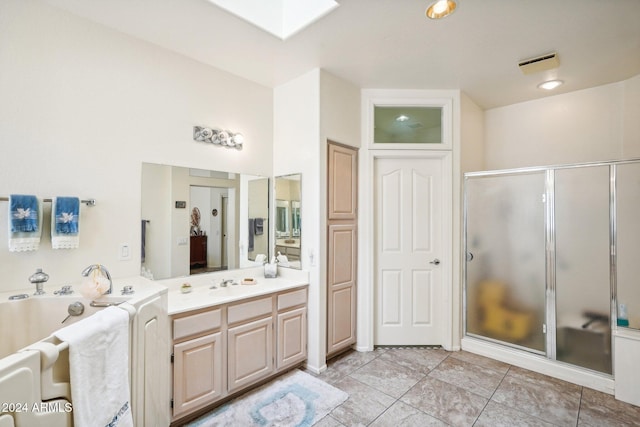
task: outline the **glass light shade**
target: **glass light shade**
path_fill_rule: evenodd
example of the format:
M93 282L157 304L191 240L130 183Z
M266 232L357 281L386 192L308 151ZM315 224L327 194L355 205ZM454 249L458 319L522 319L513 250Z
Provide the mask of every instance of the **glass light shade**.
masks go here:
M220 131L217 136L217 138L220 144L223 145L227 145L229 140L229 136L228 132L224 131Z
M203 128L200 133L201 137L206 140L206 139L210 139L213 135L213 131L209 128Z
M243 145L244 141L244 136L240 133L236 133L233 137L232 139L234 143L236 146L240 146Z

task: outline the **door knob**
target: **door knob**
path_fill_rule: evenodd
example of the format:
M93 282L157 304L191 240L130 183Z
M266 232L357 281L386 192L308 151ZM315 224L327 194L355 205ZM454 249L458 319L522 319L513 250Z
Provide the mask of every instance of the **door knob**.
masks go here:
M431 264L438 265L440 264L440 260L436 258L437 259L432 260L434 261L428 262Z

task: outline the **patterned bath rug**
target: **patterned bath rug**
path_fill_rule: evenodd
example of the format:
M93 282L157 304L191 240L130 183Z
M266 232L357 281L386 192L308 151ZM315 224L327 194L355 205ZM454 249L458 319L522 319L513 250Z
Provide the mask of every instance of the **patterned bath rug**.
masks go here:
M211 427L236 426L249 427L258 426L281 427L305 427L314 425L347 399L348 394L308 374L296 369L263 386L238 397L224 405L186 425L188 427Z

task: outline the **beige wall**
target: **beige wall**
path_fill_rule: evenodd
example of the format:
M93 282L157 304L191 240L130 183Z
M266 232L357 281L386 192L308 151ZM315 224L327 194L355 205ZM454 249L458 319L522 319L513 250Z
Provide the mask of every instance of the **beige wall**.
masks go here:
M0 4L0 94L0 197L16 193L34 194L44 197L71 195L97 199L97 206L90 208L82 206L80 224L80 250L51 250L49 237L44 236L41 249L30 253L9 253L6 243L0 243L0 291L29 288L28 277L40 267L50 274L50 285L79 282L82 269L92 263L102 263L117 277L138 275L140 266L140 203L142 162L164 163L207 169L243 172L267 176L272 173L273 97L271 90L77 17L40 1L3 0ZM192 141L193 125L215 126L242 132L247 140L242 151ZM119 243L129 243L132 255L130 260L118 261ZM0 204L0 224L7 224L7 204ZM7 227L1 226L0 242L8 242Z
M326 344L326 290L325 286L326 228L325 214L326 210L326 138L346 144L358 146L360 141L360 90L355 86L320 69L315 69L274 89L274 176L301 173L301 258L302 268L309 271L310 282L309 295L309 349L308 366L314 370L322 369L325 364Z
M623 128L623 153L625 158L640 158L640 75L636 76L623 82L624 93L623 96L624 119Z
M623 149L624 83L622 82L493 109L485 111L485 169L498 169L619 159L624 157Z
M460 168L462 173L466 172L482 170L484 163L485 156L484 149L484 111L470 98L466 94L460 93L460 114L461 118L460 123Z

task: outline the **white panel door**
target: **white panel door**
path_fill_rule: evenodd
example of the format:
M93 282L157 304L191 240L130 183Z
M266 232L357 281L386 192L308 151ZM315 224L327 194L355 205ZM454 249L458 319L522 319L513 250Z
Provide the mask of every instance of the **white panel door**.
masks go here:
M442 305L443 285L441 260L448 259L443 252L442 211L442 186L443 160L439 158L375 158L375 165L375 294L375 345L440 345L442 338L441 329L444 323L439 310Z

